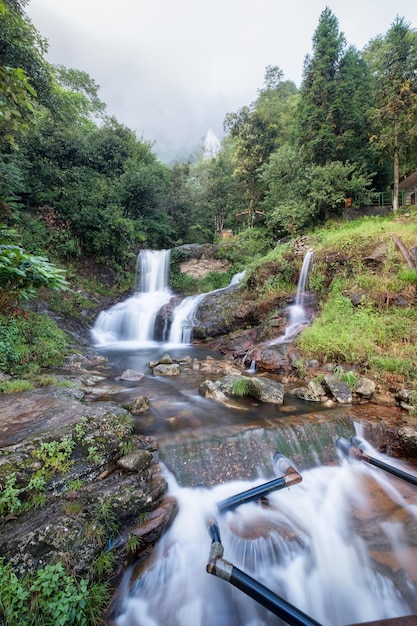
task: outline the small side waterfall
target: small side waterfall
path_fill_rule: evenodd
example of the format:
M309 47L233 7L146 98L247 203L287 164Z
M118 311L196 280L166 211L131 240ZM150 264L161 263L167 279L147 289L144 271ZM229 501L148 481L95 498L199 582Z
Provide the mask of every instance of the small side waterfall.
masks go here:
M289 315L289 323L285 330L284 334L278 338L270 342L270 345L273 345L291 342L301 331L308 322L308 320L305 309L305 294L308 278L308 274L314 251L308 250L304 257L297 286L296 296L294 304L288 307Z
M192 332L195 321L195 313L199 304L206 294L198 294L200 295L185 297L182 301L175 309L171 326L169 333L168 343L173 344L190 344L192 340Z
M246 272L245 270L234 275L227 287L218 289L205 293L187 297L176 307L173 314L173 318L169 334L168 343L177 344L190 344L192 340L192 333L195 322L196 313L199 305L206 296L210 294L215 293L239 284L244 278Z
M134 342L143 345L154 341L155 324L157 316L162 307L170 301L172 294L168 288L170 250L146 250L139 253L137 261L138 290L136 294L108 310L100 313L92 330L92 335L95 342L102 345L118 342Z

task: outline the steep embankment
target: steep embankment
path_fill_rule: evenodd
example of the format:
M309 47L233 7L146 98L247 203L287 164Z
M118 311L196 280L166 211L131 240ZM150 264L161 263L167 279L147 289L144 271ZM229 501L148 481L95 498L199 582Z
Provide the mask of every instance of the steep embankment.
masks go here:
M256 360L258 369L301 379L317 377L336 369L343 377L349 371L350 383L360 376L366 375L375 381L381 402L396 404L395 395L402 394L402 403L412 408L417 366L416 252L417 236L417 216L414 211L403 215L384 217L367 217L350 222L334 223L301 238L278 245L267 254L248 262L246 277L239 289L212 294L205 298L199 308L194 337L216 349L246 361ZM294 303L295 289L306 250L312 250L314 254L308 278L308 296L304 304L309 321L290 346L276 342L288 324L288 304ZM226 256L229 242L221 248L221 255Z

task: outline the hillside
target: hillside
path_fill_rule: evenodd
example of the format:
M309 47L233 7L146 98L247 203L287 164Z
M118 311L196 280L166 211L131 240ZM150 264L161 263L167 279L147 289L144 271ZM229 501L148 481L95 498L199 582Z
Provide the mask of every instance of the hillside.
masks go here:
M242 251L240 267L246 266L246 277L239 291L207 297L200 308L195 335L198 339L225 353L249 360L255 356L260 370L273 371L275 367L262 359L262 351L254 349L275 338L286 323L285 308L293 299L305 250L313 250L313 258L308 277L308 288L311 323L295 340L293 346L297 352L297 373L302 379L313 361L320 367L340 366L346 370L373 377L381 385L391 390L408 389L414 391L417 362L416 340L417 330L415 245L417 241L417 212L411 211L395 216L358 218L352 221L334 221L302 237L278 244L265 254L255 253L249 242L256 236L248 231L219 246L217 255L236 262L236 250L245 248L241 241L246 239L246 253Z

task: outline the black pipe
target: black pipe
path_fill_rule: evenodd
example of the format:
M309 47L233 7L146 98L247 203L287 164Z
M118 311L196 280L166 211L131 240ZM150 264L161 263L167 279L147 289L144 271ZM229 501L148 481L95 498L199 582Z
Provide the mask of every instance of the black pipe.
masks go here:
M237 568L232 566L232 574L229 582L234 586L259 603L274 614L282 619L291 626L320 626L318 622L314 620L292 605L284 600L260 583Z
M417 477L414 476L404 471L372 457L362 451L361 449L350 443L341 437L336 438L336 445L342 453L348 456L368 463L383 470L416 486L417 486Z
M223 554L223 547L221 543L219 529L213 521L209 527L209 530L213 540L210 552L209 562L206 567L207 572L225 580L259 603L268 610L282 619L290 626L322 626L319 623L277 595L269 589L227 561L222 558Z
M242 504L260 499L272 491L281 489L298 483L302 481L302 476L293 468L285 457L280 457L287 461L286 470L285 475L272 480L230 497L222 501L217 504L218 511L221 513L231 510Z

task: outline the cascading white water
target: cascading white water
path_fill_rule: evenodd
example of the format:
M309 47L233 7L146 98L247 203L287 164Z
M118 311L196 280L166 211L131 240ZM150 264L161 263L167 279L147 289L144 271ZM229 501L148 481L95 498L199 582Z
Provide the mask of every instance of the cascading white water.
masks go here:
M224 548L224 558L324 626L342 626L407 615L417 610L417 588L414 569L411 560L395 561L395 545L401 536L402 552L412 549L407 539L406 520L417 523L417 505L409 504L401 494L401 486L379 471L356 462L342 460L340 465L320 466L302 471L302 483L268 495L269 507L252 501L222 515L218 513L216 503L266 481L262 480L228 482L212 488L180 487L170 473L166 474L170 492L178 501L179 512L173 524L155 548L151 565L134 585L116 621L118 626L268 626L284 623L232 585L206 573L211 540L208 533L208 519L216 518ZM377 511L376 494L400 507L392 522L386 520L383 507ZM386 559L371 546L387 544L392 554ZM364 527L363 520L368 515L373 527ZM385 565L393 558L392 570ZM374 538L380 533L384 541ZM394 574L401 567L401 575Z
M300 332L308 322L308 320L304 306L305 298L305 294L308 277L308 273L313 255L313 251L309 250L304 257L297 286L296 296L294 304L288 307L289 317L289 323L285 329L284 334L276 339L271 341L269 345L273 345L291 342Z
M155 338L155 323L158 315L162 308L169 303L173 295L168 286L170 254L170 250L144 250L139 253L137 261L137 274L139 279L138 290L135 295L105 311L100 313L92 330L92 336L95 344L104 346L121 342L127 342L142 346L153 343ZM205 296L212 292L185 298L173 311L172 320L167 339L162 332L161 340L176 345L189 345L192 340L192 331L195 320L195 314L199 304ZM233 277L228 287L238 284L244 278L245 270Z
M168 343L173 344L190 344L192 340L192 332L195 321L195 313L199 304L206 294L198 294L200 295L185 297L182 301L175 309L171 326L169 333Z
M192 334L196 313L199 305L206 296L210 294L215 293L239 284L243 279L245 275L245 270L234 275L226 288L222 288L209 292L185 298L176 308L174 312L168 340L168 344L190 344L192 340Z
M162 307L170 301L172 294L168 288L170 250L146 250L139 253L137 261L137 273L139 280L138 290L136 294L108 310L100 313L92 330L92 335L96 344L105 345L117 342L130 342L142 345L153 342L156 317Z

